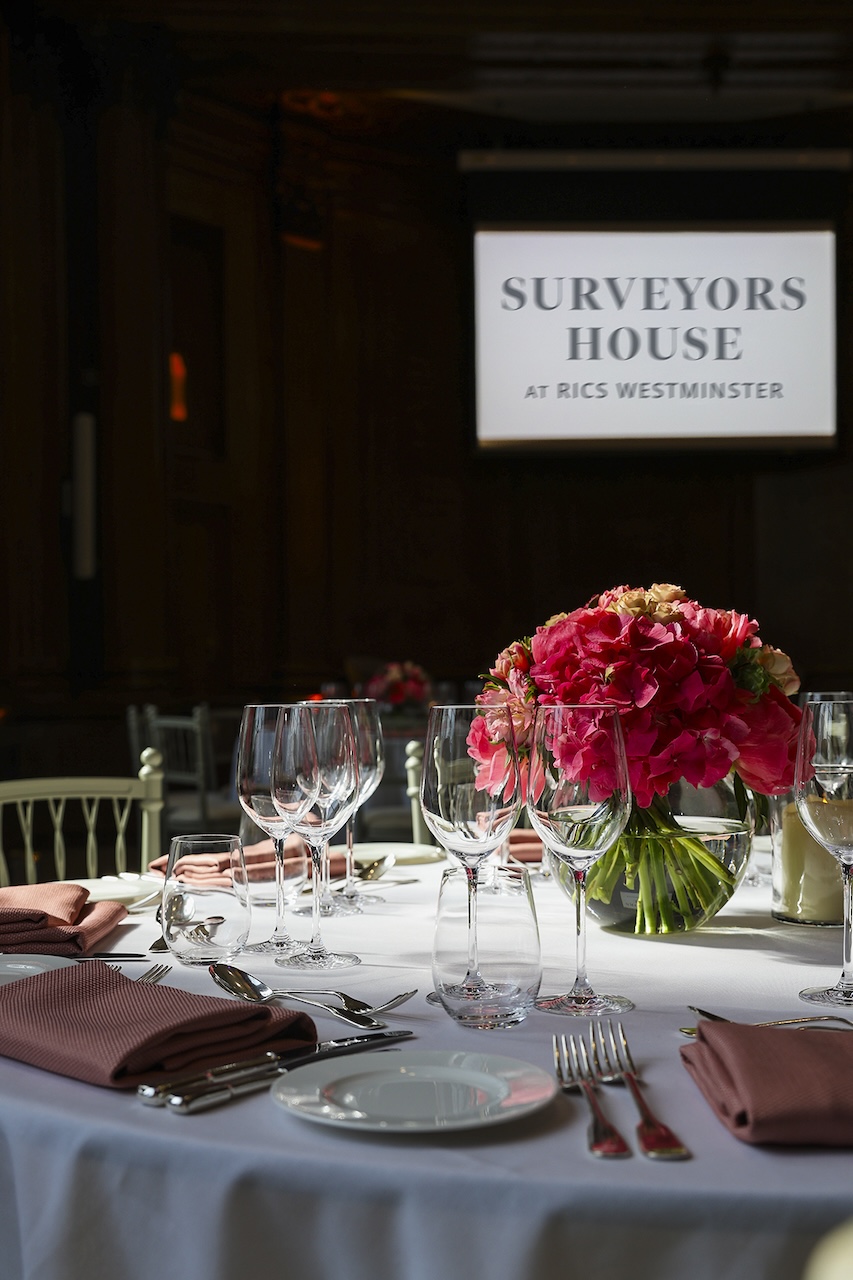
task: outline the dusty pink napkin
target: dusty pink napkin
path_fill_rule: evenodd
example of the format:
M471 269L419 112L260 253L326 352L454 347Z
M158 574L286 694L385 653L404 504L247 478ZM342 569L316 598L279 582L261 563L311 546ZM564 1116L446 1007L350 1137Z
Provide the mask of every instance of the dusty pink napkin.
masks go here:
M541 862L543 855L543 845L540 839L531 831L524 829L520 830L516 829L510 833L509 844L509 851L512 858L520 862Z
M853 1032L759 1027L735 1023L699 1021L695 1043L680 1049L681 1059L717 1116L737 1138L749 1143L853 1147Z
M219 855L194 855L190 858L180 860L176 865L177 878L183 882L201 885L227 885L231 883L230 856L226 853ZM244 848L244 855L249 882L255 882L275 879L275 858L273 841L269 839ZM285 845L286 873L301 871L301 859L306 847L300 836L288 835ZM330 862L330 874L335 877L345 873L345 859L340 855L332 855ZM168 862L168 856L162 856L149 864L149 872L164 876Z
M93 949L99 941L106 937L127 914L127 908L120 903L105 901L87 904L88 889L72 882L50 882L36 885L18 885L0 889L0 952L19 954L51 954L65 956L81 955Z
M95 960L19 980L0 987L0 1054L40 1068L97 1085L130 1089L143 1082L158 1083L177 1073L190 1072L248 1058L267 1050L279 1052L313 1047L317 1039L315 1024L307 1014L283 1008L246 1004L160 985L138 984Z

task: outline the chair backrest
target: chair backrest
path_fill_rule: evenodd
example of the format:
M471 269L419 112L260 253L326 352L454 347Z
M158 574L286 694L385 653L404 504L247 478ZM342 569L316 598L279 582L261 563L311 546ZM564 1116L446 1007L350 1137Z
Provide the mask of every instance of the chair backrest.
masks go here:
M67 820L73 812L82 817L85 834L85 875L91 879L99 875L99 853L106 840L98 826L99 817L111 809L112 821L109 827L115 873L127 871L127 836L129 821L135 805L140 815L140 871L160 855L160 818L163 805L163 778L161 754L149 747L142 752L140 769L137 777L84 777L17 779L0 782L0 887L11 884L10 869L4 844L5 813L11 809L16 813L19 835L23 842L23 870L26 883L37 881L36 822L43 813L36 805L43 805L51 824L55 879L65 879L67 872ZM79 809L72 804L69 812L69 802L79 801Z
M162 715L155 706L147 705L143 710L144 733L149 743L161 751L166 789L181 788L192 790L197 796L199 821L204 825L208 823L209 811L208 793L216 789L215 766L208 704L198 704L189 715Z
M406 745L406 754L407 794L411 802L413 842L423 844L435 844L435 840L425 821L420 803L420 786L422 775L425 746L423 741L413 740ZM527 811L523 810L518 822L519 827L530 826Z
M411 802L413 843L426 845L434 843L434 839L426 824L420 803L420 787L423 768L424 750L424 741L412 740L406 744L406 759L405 764L407 779L407 794Z

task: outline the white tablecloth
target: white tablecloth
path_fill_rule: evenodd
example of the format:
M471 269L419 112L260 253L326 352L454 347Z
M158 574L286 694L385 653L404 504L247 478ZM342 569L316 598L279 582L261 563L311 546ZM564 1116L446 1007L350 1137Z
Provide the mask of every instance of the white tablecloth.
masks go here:
M769 888L742 886L712 926L672 940L613 937L591 924L587 960L594 985L631 996L637 1007L624 1020L652 1104L693 1149L692 1161L666 1165L642 1159L598 1162L586 1152L587 1113L581 1098L558 1096L544 1111L516 1123L448 1136L369 1135L335 1130L286 1114L265 1092L210 1112L184 1117L145 1107L129 1094L91 1087L0 1058L0 1277L4 1280L244 1280L561 1280L574 1275L594 1280L626 1275L641 1280L800 1280L806 1255L820 1235L853 1213L853 1151L758 1149L739 1143L716 1120L679 1061L680 1026L693 1020L687 1002L749 1019L802 1013L796 992L803 984L836 979L840 966L840 930L776 925L769 916ZM387 888L384 901L359 916L325 921L327 943L357 950L365 963L337 973L331 985L377 998L417 985L421 993L387 1019L416 1033L412 1048L481 1048L550 1067L550 1033L585 1024L537 1012L512 1031L463 1030L427 1003L432 922L441 867L417 866L418 884ZM552 880L535 885L546 966L543 993L567 989L574 971L572 907ZM129 917L111 941L115 951L143 950L156 934L152 918ZM611 1089L603 1101L624 1134L633 1135L634 1106L624 1090ZM166 981L218 995L206 971L176 966ZM252 957L250 968L264 977L282 978L271 961ZM321 1015L316 1019L321 1037L342 1033L343 1024ZM270 932L270 914L257 913L255 937ZM296 919L292 931L307 937L308 921Z

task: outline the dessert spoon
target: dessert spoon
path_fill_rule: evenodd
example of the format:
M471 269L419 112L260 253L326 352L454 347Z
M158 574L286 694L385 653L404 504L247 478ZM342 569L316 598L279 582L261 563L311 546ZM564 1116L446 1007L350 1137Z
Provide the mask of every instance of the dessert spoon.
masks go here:
M246 1000L265 1003L277 998L295 999L302 1003L310 1005L363 1029L375 1030L384 1029L386 1025L369 1015L355 1010L349 1010L282 989L273 989L261 980L236 966L221 962L210 965L210 972L215 982L231 994Z

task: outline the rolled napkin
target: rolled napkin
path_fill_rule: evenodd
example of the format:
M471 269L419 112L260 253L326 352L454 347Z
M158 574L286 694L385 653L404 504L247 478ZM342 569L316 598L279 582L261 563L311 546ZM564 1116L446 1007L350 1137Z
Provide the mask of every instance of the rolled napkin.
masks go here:
M510 833L509 842L509 852L511 857L519 862L541 862L544 850L542 842L534 832L526 829L515 829Z
M106 901L87 904L88 889L72 882L50 882L42 884L11 886L0 890L0 952L11 954L48 954L72 957L85 954L110 933L127 914L127 908L121 903Z
M180 881L201 886L227 885L231 883L230 855L226 853L221 855L194 855L190 858L179 860L175 865L176 876ZM244 847L244 856L249 883L275 879L275 854L272 838ZM307 851L306 845L298 835L290 834L285 841L285 874L301 874L302 858ZM345 873L345 858L336 854L330 858L330 874L335 877ZM169 856L162 856L149 864L148 870L154 874L165 876Z
M312 1047L318 1041L313 1020L305 1013L262 1005L251 1005L164 986L139 984L95 961L33 976L0 987L0 1054L40 1068L101 1086L131 1089L142 1083L161 1083L177 1073L200 1071L268 1051L282 1052Z
M853 1032L762 1027L733 1023L699 1021L695 1042L680 1049L681 1059L717 1116L735 1136L746 1143L853 1147L853 1093L849 1087L853 1074Z

